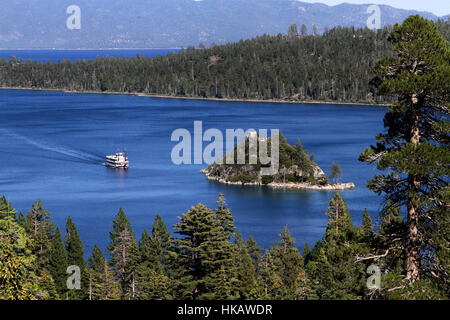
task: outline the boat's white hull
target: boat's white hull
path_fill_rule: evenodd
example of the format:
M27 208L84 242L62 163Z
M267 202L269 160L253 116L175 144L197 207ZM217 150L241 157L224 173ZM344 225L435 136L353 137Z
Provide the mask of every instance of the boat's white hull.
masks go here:
M114 164L106 162L103 164L108 167L115 168L122 168L126 169L128 168L128 164L127 163L125 164Z

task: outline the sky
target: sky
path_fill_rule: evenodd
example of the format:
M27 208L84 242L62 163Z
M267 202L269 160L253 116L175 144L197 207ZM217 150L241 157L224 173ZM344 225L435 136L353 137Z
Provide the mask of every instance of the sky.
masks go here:
M433 13L438 16L442 16L450 14L450 0L300 0L304 2L317 3L323 3L329 5L336 5L341 3L364 4L384 4L389 5L396 8L417 10L418 11L427 11Z

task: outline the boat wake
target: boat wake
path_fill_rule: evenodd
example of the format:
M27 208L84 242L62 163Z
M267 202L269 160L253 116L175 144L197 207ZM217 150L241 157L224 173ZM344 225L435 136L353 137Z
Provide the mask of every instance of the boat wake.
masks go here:
M102 155L87 151L83 150L78 150L59 145L52 145L47 143L43 143L29 138L25 136L15 133L5 129L1 129L4 133L15 139L20 140L42 150L45 150L53 153L54 154L58 154L66 157L65 159L61 158L51 157L52 159L78 162L94 164L103 164L104 158ZM35 156L42 157L39 153ZM29 156L33 154L31 153L26 155Z

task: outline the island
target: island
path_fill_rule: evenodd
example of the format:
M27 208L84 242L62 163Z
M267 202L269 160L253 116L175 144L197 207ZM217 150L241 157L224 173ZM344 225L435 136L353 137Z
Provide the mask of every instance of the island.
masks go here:
M259 156L256 164L250 164L249 157L249 135L241 143L245 144L245 164L229 164L225 161L226 155L219 161L200 171L209 180L231 185L264 186L276 189L288 189L331 190L342 190L355 188L355 184L350 182L346 183L331 182L317 163L314 162L314 154L309 155L308 151L304 149L299 138L294 146L290 145L280 131L279 165L279 169L275 175L261 175L261 168L265 166L260 163ZM238 145L230 152L234 152L235 160L238 150ZM271 138L267 138L269 145Z

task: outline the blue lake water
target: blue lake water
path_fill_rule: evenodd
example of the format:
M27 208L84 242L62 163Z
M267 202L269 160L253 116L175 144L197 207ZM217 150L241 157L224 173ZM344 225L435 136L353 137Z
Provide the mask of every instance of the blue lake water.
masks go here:
M112 221L119 208L123 208L132 224L138 238L145 227L150 230L155 214L160 213L169 228L177 222L177 217L199 202L214 207L218 192L224 193L232 210L237 226L245 237L252 234L262 248L275 242L284 225L288 225L300 248L307 242L312 245L321 238L328 220L325 212L333 192L271 190L263 187L245 187L224 185L209 181L198 171L206 165L176 166L171 162L171 150L176 143L170 141L171 133L178 128L186 128L192 132L194 120L203 120L203 130L210 128L226 129L241 128L269 129L278 127L291 145L300 137L305 149L314 154L317 163L328 173L332 161L336 161L341 165L344 175L342 181L350 181L358 185L356 189L341 192L356 223L361 223L364 207L376 219L382 200L366 188L366 180L376 174L376 169L357 160L359 153L374 142L374 135L383 130L382 119L386 109L382 107L347 105L250 103L151 98L123 95L82 94L42 91L0 90L0 149L2 153L2 164L0 168L0 194L5 194L17 209L26 213L35 199L40 198L58 226L63 230L67 216L71 216L76 223L89 255L94 243L106 248ZM103 156L114 152L119 148L126 147L132 165L128 171L109 169L99 164Z
M24 61L31 60L42 62L59 62L57 61L66 59L75 62L78 58L79 60L88 59L95 59L98 57L114 57L118 56L124 58L134 57L138 54L142 56L154 57L157 55L165 55L171 52L178 52L180 49L122 49L100 50L96 50L91 50L0 50L0 59L5 57L8 61L11 56L13 56L17 59L22 58Z

